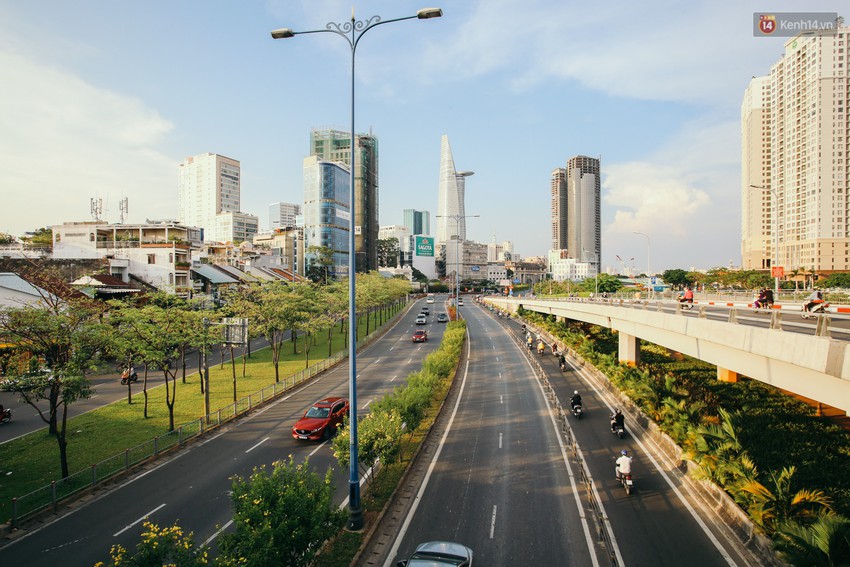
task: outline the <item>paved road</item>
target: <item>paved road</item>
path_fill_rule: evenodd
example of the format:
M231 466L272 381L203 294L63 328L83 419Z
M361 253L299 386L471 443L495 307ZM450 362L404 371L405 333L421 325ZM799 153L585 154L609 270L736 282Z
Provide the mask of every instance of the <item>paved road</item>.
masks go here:
M229 495L232 474L249 475L254 467L293 455L297 462L309 457L311 465L321 474L337 465L328 443L316 444L296 441L291 438L291 426L311 403L328 395L348 395L348 365L343 364L291 392L278 401L229 426L114 488L100 493L84 506L80 506L0 550L0 555L11 564L32 566L79 565L89 566L106 558L111 546L119 543L131 549L138 540L142 519L148 517L162 526L178 521L188 531L193 531L197 542L205 542L232 519ZM444 325L435 323L433 312L429 320L430 342L415 344L410 341L418 305L407 313L385 335L358 355L358 397L361 411L367 411L370 404L402 382L410 372L419 368L423 357L439 345ZM335 471L337 486L336 501L341 503L348 495L348 469Z
M553 356L535 356L549 376L559 398L567 402L572 390L581 389L587 413L579 423L570 416L570 426L593 480L593 494L606 520L605 534L612 543L606 549L601 546L586 495L574 482L579 467L572 455L566 457L548 405L522 348L510 336L520 334L519 322L495 319L485 310L475 307L465 309L472 348L467 372L458 378L465 380L451 425L433 462L430 476L383 566L387 567L411 552L417 543L433 539L454 540L474 548L476 561L486 565L575 565L608 564L608 552L614 555L620 565L754 565L758 563L732 539L725 525L688 493L673 463L666 463L655 447L634 428L624 440L616 439L607 427L612 396L575 368L562 375ZM628 497L614 478L613 459L623 447L635 455L636 492Z

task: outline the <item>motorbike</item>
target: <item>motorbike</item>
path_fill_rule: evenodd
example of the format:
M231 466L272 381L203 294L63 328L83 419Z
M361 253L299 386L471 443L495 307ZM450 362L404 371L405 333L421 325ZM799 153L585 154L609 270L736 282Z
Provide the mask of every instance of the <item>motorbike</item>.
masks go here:
M136 370L127 368L122 372L120 384L124 385L128 385L126 384L131 383L138 381L138 376Z
M537 353L542 355L543 353L544 355L545 347L544 343L540 342L539 342L537 346Z
M559 364L561 372L565 372L566 370L566 361L565 359L561 359Z
M632 473L620 473L620 482L624 488L627 495L630 495L634 485L634 482L632 477Z
M679 303L681 304L681 308L684 310L692 310L693 308L693 300L691 299L685 299L683 295L678 298Z
M572 405L572 412L576 419L581 419L583 411L583 407L579 402L578 404Z
M624 427L618 424L612 420L611 425L611 431L618 436L618 438L622 439L624 437L625 431Z
M814 305L808 312L804 307L802 310L801 317L806 319L820 315L825 313L830 304L828 302L824 301Z
M10 409L5 409L5 408L1 410L0 411L0 423L7 423L11 420L12 416L12 413Z

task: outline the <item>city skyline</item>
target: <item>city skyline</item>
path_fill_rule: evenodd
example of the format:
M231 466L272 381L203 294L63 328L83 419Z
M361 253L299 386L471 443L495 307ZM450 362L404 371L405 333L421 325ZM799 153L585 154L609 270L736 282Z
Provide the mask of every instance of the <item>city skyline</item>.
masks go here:
M515 11L509 3L444 1L442 19L406 22L370 32L357 54L357 130L381 138L380 224L401 224L405 208L436 211L440 135L447 134L464 167L477 172L465 208L481 217L469 225L467 238L487 243L492 235L514 242L518 254L544 256L550 245L550 174L569 155L601 156L605 162L601 185L602 267L616 265L615 256L634 257L638 267L647 264L648 241L633 232L650 234L654 270L741 264L740 97L752 76L764 74L781 54L785 38L754 38L752 32L752 8L691 1L678 9L660 2L598 6L531 0ZM104 199L104 221L117 222L119 199L130 199L126 222L137 223L149 218L177 218L177 167L184 157L212 151L241 161L242 211L263 217L271 202L301 203L305 135L316 126L348 122L349 60L344 42L323 33L275 42L268 34L274 28L321 29L328 21L346 22L352 6L338 2L270 2L259 6L223 5L208 11L198 0L175 4L153 1L142 7L90 0L72 4L50 0L0 5L0 61L9 79L0 99L7 111L0 119L0 159L6 175L0 186L6 199L0 230L17 235L43 226L89 219L90 198ZM368 1L354 7L357 18L409 16L425 5L405 1ZM493 32L507 17L512 21L510 42ZM841 12L842 2L820 2L817 10ZM796 2L778 1L770 9L795 12Z

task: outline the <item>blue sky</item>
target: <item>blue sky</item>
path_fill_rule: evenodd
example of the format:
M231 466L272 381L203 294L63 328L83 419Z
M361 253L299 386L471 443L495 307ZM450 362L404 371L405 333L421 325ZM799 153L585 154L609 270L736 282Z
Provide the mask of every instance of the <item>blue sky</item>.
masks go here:
M265 226L269 202L302 202L302 167L312 127L349 128L350 51L344 39L325 33L274 41L268 33L277 27L310 30L349 20L353 4L357 19L404 17L430 5L443 8L443 18L392 23L368 31L357 49L356 130L376 134L380 143L380 224L401 224L405 207L436 212L440 137L447 133L458 169L476 171L467 182L466 212L481 216L467 222L468 237L483 242L511 240L522 256L544 255L550 244L550 173L577 153L602 158L603 266L619 267L616 256L643 269L649 251L652 270L740 264L740 103L751 76L765 74L782 53L784 38L753 38L752 12L799 10L799 2L663 1L591 3L557 0L295 1L148 0L134 3L99 0L0 0L0 67L3 71L0 120L0 230L18 235L41 226L90 219L90 197L103 198L105 221L118 222L118 200L129 198L128 222L176 217L177 166L185 157L209 151L239 159L242 167L242 210L256 214ZM806 9L840 12L840 2L807 2Z

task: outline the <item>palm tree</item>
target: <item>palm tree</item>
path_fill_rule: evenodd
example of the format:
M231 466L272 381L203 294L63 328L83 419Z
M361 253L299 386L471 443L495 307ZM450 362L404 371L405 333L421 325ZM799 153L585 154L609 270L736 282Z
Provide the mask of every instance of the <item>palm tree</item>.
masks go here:
M739 479L741 475L741 459L747 454L740 441L736 424L736 420L740 415L739 411L731 413L719 407L720 425L708 424L697 428L696 450L697 454L694 460L698 463L697 475L718 485L725 488Z
M774 471L770 471L770 488L753 479L739 486L739 490L751 498L748 508L748 512L753 521L769 533L773 533L780 524L788 520L799 520L810 521L820 513L830 510L831 502L824 492L817 489L813 490L803 489L796 492L792 492L792 480L797 468L793 466L784 468L778 474Z
M847 565L850 560L850 520L838 514L828 512L820 514L813 523L806 525L793 521L783 522L779 527L774 541L776 548L788 562L796 566L828 566Z

